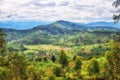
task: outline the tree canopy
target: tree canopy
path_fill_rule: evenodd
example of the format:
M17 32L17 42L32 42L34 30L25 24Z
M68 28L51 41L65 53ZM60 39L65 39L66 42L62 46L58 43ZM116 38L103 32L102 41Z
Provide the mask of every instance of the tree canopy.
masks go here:
M117 0L113 2L113 6L117 8L118 8L117 12L114 16L113 14L113 21L114 19L116 23L117 22L120 20L120 15L119 11L120 13L119 8L120 4L120 0Z

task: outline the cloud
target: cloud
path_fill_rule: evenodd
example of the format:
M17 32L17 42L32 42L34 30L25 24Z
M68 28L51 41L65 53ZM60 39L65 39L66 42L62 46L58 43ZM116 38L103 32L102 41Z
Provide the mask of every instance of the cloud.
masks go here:
M35 6L41 7L39 6L44 7L54 7L56 4L53 2L45 3L33 2L32 4Z
M62 6L67 6L71 3L67 2L63 2L58 5Z
M112 2L114 2L114 0L0 0L0 20L33 20L46 21L50 21L61 20L59 19L65 20L81 22L85 22L100 21L110 21L112 20L112 16L115 12L117 10L113 7L112 6Z

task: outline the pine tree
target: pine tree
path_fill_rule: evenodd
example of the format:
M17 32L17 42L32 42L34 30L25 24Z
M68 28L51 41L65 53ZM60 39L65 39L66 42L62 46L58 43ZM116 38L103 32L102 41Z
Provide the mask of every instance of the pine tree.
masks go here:
M64 50L61 50L60 57L59 61L63 68L66 66L68 66L69 62L68 61L67 56Z
M55 56L53 54L51 58L52 62L55 62L56 60Z

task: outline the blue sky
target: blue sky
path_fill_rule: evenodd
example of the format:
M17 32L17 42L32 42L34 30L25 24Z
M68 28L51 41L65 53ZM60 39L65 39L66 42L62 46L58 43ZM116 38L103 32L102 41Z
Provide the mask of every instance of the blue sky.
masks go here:
M116 8L113 7L112 4L115 0L0 0L0 21L13 21L11 20L18 21L43 21L41 22L47 21L45 22L60 20L65 20L77 22L89 22L106 21L112 21L112 17L115 12L116 14Z

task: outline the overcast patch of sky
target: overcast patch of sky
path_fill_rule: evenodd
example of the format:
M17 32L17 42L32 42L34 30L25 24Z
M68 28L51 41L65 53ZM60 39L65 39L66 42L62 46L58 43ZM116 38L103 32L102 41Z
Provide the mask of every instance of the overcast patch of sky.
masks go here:
M116 9L112 6L112 2L114 2L114 0L0 0L0 19L1 21L6 20L31 20L48 21L52 21L61 20L66 20L80 22L84 22L101 21L110 21L112 20L112 16L115 12Z

